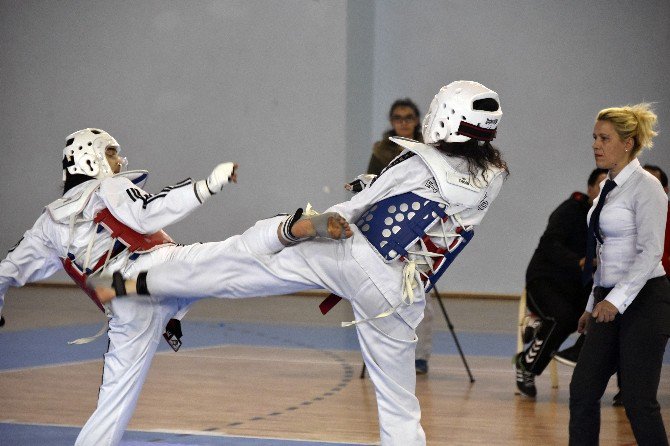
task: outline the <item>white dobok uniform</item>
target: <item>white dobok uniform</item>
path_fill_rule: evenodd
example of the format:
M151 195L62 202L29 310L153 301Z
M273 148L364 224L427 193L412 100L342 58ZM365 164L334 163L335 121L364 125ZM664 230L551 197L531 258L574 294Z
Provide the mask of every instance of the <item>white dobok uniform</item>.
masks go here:
M457 227L468 228L479 223L498 194L506 175L505 171L493 168L484 173L479 172L477 180L470 176L465 159L447 156L429 146L410 140L398 140L407 150L394 160L369 188L362 190L350 200L327 209L339 213L352 223L353 236L345 240L316 239L286 248L277 253L276 233L281 217L260 221L242 235L214 244L193 262L174 262L155 266L147 272L147 287L153 297L244 297L285 294L307 289L324 288L351 301L357 322L356 327L361 350L376 391L382 445L412 446L425 444L425 435L420 424L420 408L415 393L416 379L414 366L416 338L414 329L421 320L425 303L424 287L418 285L419 277L415 270L425 270L426 246L420 246L404 259L387 259L368 241L368 212L386 199L410 193L413 201L398 204L398 213L393 204L382 217L389 229L383 237L391 236L414 214L410 211L430 201L439 204L449 217L442 225L441 232L430 229L429 236L438 246L449 246L459 237L454 231ZM240 236L266 246L240 251L229 246ZM386 315L366 322L362 320Z
M19 286L48 277L62 269L64 260L71 259L79 270L92 269L101 257L105 259L114 241L109 231L100 227L93 218L106 208L119 221L140 234L153 234L170 224L180 220L200 205L190 179L152 195L144 192L129 179L133 173L129 172L101 180L90 180L71 189L60 199L48 206L33 226L0 264L0 311L9 286ZM136 406L136 402L167 321L172 317L181 318L193 300L175 299L157 299L151 296L130 296L126 299L115 299L105 308L109 321L109 348L104 357L104 367L97 407L81 431L76 442L76 446L110 446L118 444ZM202 245L177 246L167 238L142 254L132 254L127 249L106 262L105 269L109 271L121 270L127 278L156 264L172 260L191 261L207 248ZM233 249L241 251L246 248L241 244Z

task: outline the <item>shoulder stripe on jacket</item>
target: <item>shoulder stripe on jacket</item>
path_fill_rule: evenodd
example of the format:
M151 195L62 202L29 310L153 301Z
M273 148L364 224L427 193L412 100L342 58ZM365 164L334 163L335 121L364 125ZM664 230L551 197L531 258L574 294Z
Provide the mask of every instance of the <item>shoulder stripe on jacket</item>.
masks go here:
M168 186L164 188L157 194L142 193L139 189L135 188L130 188L126 189L126 193L129 195L130 199L134 202L140 199L143 203L143 209L146 209L147 205L153 201L158 199L163 198L172 190L180 188L192 184L192 180L189 178L178 183L172 186Z

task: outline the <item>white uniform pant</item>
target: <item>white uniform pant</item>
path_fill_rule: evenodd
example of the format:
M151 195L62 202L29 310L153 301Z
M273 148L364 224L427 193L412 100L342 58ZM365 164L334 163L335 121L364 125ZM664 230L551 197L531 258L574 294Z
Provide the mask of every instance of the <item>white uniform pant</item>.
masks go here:
M181 296L193 298L207 297L238 298L286 294L308 289L324 288L350 300L357 321L374 316L388 309L390 304L351 255L352 239L339 241L327 240L312 240L275 252L281 248L276 236L276 229L282 217L261 221L242 235L233 237L223 242L190 246L191 252L184 262L164 263L153 268L147 273L147 284L152 296L169 297ZM363 357L376 391L382 446L425 446L425 435L420 423L420 406L415 394L416 378L414 367L416 339L414 330L395 313L387 317L355 325ZM388 280L402 280L400 276Z
M183 299L178 296L162 299L151 296L130 295L123 298L115 299L108 305L111 313L108 332L109 346L104 358L103 376L96 409L84 426L76 441L75 446L115 446L119 444L134 411L140 392L149 370L151 361L162 338L166 322L178 312L194 302L193 296L189 295L189 299ZM283 245L278 241L276 233L254 231L252 227L246 237L236 236L223 242L180 246L166 246L142 255L121 271L126 278L136 277L139 272L167 262L182 262L189 264L207 263L210 253L224 247L230 251L270 253L281 249Z
M416 333L418 340L416 350L416 359L429 360L432 353L433 339L433 326L436 306L435 299L426 294L426 302L424 310L424 317L416 328Z
M109 347L106 354L97 407L84 426L78 436L74 446L115 446L119 444L131 418L158 345L164 340L162 335L169 320L194 302L193 298L184 299L180 298L159 299L153 296L130 295L121 299L113 299L109 305L111 316L109 322ZM197 244L185 246L166 246L141 256L122 270L124 278L136 277L139 272L163 263L176 261L187 262L198 262L211 244Z

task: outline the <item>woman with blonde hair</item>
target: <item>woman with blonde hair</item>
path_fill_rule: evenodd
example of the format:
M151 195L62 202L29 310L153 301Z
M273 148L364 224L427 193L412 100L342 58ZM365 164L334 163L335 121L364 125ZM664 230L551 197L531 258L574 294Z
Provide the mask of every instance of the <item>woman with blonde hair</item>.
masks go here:
M639 445L669 445L656 395L659 384L664 353L670 332L670 286L661 263L667 214L667 198L660 183L639 164L638 157L643 150L652 146L657 118L650 105L642 104L604 109L597 116L593 133L593 150L597 167L608 169L609 173L588 215L587 257L585 274L590 276L594 257L598 266L594 276L594 285L585 310L578 323L578 332L589 331L570 383L570 445L598 445L600 424L600 401L611 375L620 370L621 397L635 437Z

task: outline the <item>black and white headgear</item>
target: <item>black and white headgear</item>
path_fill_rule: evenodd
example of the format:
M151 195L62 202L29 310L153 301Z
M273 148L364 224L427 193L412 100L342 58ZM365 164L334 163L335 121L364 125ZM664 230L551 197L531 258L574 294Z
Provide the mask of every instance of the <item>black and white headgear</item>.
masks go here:
M109 164L106 157L106 149L111 148L119 149L119 145L115 139L109 134L103 130L92 128L87 128L73 133L66 138L66 144L63 150L63 176L64 180L66 171L70 174L81 174L95 178L102 178L109 177L114 175L113 169Z
M446 86L442 87L431 103L429 110L422 123L422 130L424 142L428 144L435 143L439 141L454 142L463 142L473 139L480 141L490 141L494 139L502 114L498 94L494 91L477 82L460 80L453 82Z

